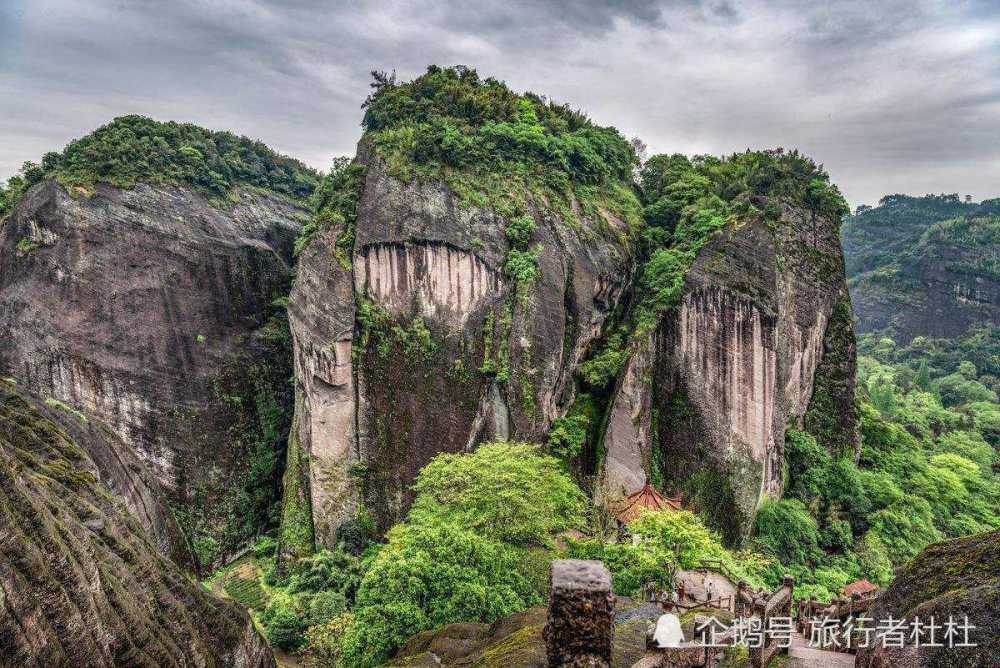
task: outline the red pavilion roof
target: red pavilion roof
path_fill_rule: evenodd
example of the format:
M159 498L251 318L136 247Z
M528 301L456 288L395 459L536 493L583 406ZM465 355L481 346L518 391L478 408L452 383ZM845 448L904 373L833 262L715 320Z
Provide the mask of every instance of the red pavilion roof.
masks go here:
M680 497L669 498L662 495L657 490L647 483L642 489L628 496L622 501L616 514L617 519L624 524L632 522L646 510L658 511L669 510L677 511L682 509Z

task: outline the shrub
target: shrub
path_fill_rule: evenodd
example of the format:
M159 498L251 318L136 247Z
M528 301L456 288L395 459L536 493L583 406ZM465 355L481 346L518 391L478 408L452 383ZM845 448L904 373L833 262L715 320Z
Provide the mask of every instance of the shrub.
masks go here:
M462 621L492 622L504 616L541 602L541 598L520 573L520 556L517 550L468 530L450 524L418 525L402 524L390 531L388 545L380 552L363 578L357 597L353 623L345 634L343 649L347 665L363 667L378 665L414 633L444 624Z
M321 624L310 626L305 633L305 646L302 653L308 665L323 667L338 667L343 665L343 654L342 647L344 636L354 619L350 613L343 613Z
M408 518L409 524L432 525L448 522L468 528L488 538L518 545L549 545L555 533L581 524L584 505L583 494L554 457L544 455L537 446L520 443L494 443L481 445L476 451L468 454L440 454L422 469L413 486L416 496Z
M325 624L344 612L347 606L347 601L343 594L337 591L326 590L316 593L310 597L305 621L307 626Z
M735 576L757 586L762 586L761 577L768 561L751 553L732 554L723 547L718 536L708 529L696 515L687 511L647 511L629 525L629 530L640 539L633 543L604 543L595 540L569 541L569 555L575 558L599 559L605 562L612 574L616 593L633 596L647 582L665 583L672 567L687 569L699 567L705 560L718 560Z
M261 622L264 627L266 636L271 644L280 648L291 651L297 650L304 641L303 633L306 627L306 621L297 609L298 600L287 594L279 594L272 597L261 616Z
M641 592L645 583L654 582L664 587L672 584L668 581L672 566L676 566L675 554L666 546L658 542L622 543L607 543L597 540L569 541L568 553L571 558L597 560L602 561L612 574L613 589L616 594L624 596L633 596Z
M573 415L555 419L549 432L548 443L548 448L551 453L565 461L573 460L581 453L587 438L590 421L586 415Z
M802 503L793 499L785 499L780 501L766 500L760 507L757 514L754 531L754 543L764 553L773 557L783 564L795 566L803 566L817 563L821 557L819 546L819 532L816 522Z

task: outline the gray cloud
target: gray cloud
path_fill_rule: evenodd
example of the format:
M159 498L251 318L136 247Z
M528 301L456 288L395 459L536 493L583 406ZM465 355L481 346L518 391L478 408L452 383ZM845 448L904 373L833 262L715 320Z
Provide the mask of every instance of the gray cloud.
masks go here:
M332 3L315 0L91 0L3 0L0 13L0 177L120 114L138 113L232 130L255 137L322 169L334 155L351 153L360 134L361 102L368 93L369 69L397 70L403 79L419 74L429 63L471 65L519 90L532 90L585 109L599 122L643 138L654 152L725 153L752 147L797 147L823 162L853 203L872 202L889 192L958 192L980 198L1000 195L1000 10L993 2L843 0L829 3L717 0L702 2L577 1L472 3L416 1Z

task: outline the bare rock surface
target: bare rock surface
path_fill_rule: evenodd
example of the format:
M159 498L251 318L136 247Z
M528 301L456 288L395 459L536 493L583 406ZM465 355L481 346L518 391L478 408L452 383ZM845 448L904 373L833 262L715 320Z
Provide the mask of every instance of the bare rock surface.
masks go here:
M341 231L332 226L321 229L302 254L288 310L295 347L297 447L302 456L298 506L307 504L319 545L334 545L337 528L353 518L362 504L383 530L402 517L412 501L410 486L417 472L437 453L464 451L493 438L542 441L549 426L573 400L575 369L626 288L631 269L631 250L618 220L601 221L616 232L602 236L590 229L576 229L540 204L531 214L537 226L531 244L538 249L538 279L524 298L517 297L502 267L509 245L504 232L507 222L491 210L465 204L441 182L419 179L405 182L390 175L384 164L361 143L358 160L366 168L349 264L334 257Z
M636 492L654 470L668 493L682 493L686 503L705 511L731 542L739 542L750 530L757 505L764 496L781 494L784 434L787 425L809 426L828 447L856 454L859 443L853 404L855 352L837 221L816 218L814 214L785 206L781 220L768 225L763 219L748 220L717 233L700 252L686 278L680 306L664 316L650 338L634 343L626 370L617 387L605 434L607 453L602 479L609 495Z
M857 664L863 668L911 668L935 666L1000 666L1000 534L999 530L932 544L899 571L894 581L881 595L868 616L876 620L892 617L910 624L918 617L923 621L924 641L919 647L911 640L903 647L883 647L877 638L873 648L859 650ZM935 632L936 640L942 647L930 647L927 625L932 618L941 627ZM957 624L949 642L944 626L950 620ZM959 627L967 621L970 627L967 633ZM965 647L946 647L947 644L967 644Z
M274 300L286 294L291 278L291 248L305 212L274 196L238 190L237 201L218 206L188 188L141 184L129 190L99 184L92 193L47 180L32 188L0 229L0 374L16 378L21 386L42 397L52 397L103 422L146 463L177 504L203 519L204 531L218 539L228 506L227 490L239 490L255 440L265 438L259 426L272 409L285 416L276 431L287 430L292 395L284 381L291 375L285 344L266 330ZM272 438L276 448L284 441L285 433Z
M140 522L101 480L98 466L37 401L16 391L12 384L0 382L0 664L44 668L67 666L225 666L267 668L275 665L271 652L242 608L213 597L157 549Z

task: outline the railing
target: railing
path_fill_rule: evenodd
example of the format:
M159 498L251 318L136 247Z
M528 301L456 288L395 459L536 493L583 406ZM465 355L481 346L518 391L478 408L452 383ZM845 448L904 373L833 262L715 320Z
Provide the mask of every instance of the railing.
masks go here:
M850 597L839 597L827 604L821 603L813 597L807 600L799 600L796 605L796 624L798 631L804 635L810 635L810 624L813 619L826 619L844 621L851 617L855 618L869 611L878 599L878 594L872 594L865 596L854 594ZM832 646L832 650L845 652L852 651L852 644L848 642L841 642L840 646ZM850 627L844 631L850 634Z
M794 585L794 579L790 576L785 576L780 588L766 598L751 596L751 616L760 620L761 629L771 629L771 618L791 618L792 592ZM787 653L788 648L782 646L768 633L764 633L760 646L750 648L750 661L752 668L762 668L768 665L775 654L782 652ZM746 590L740 589L741 594Z

